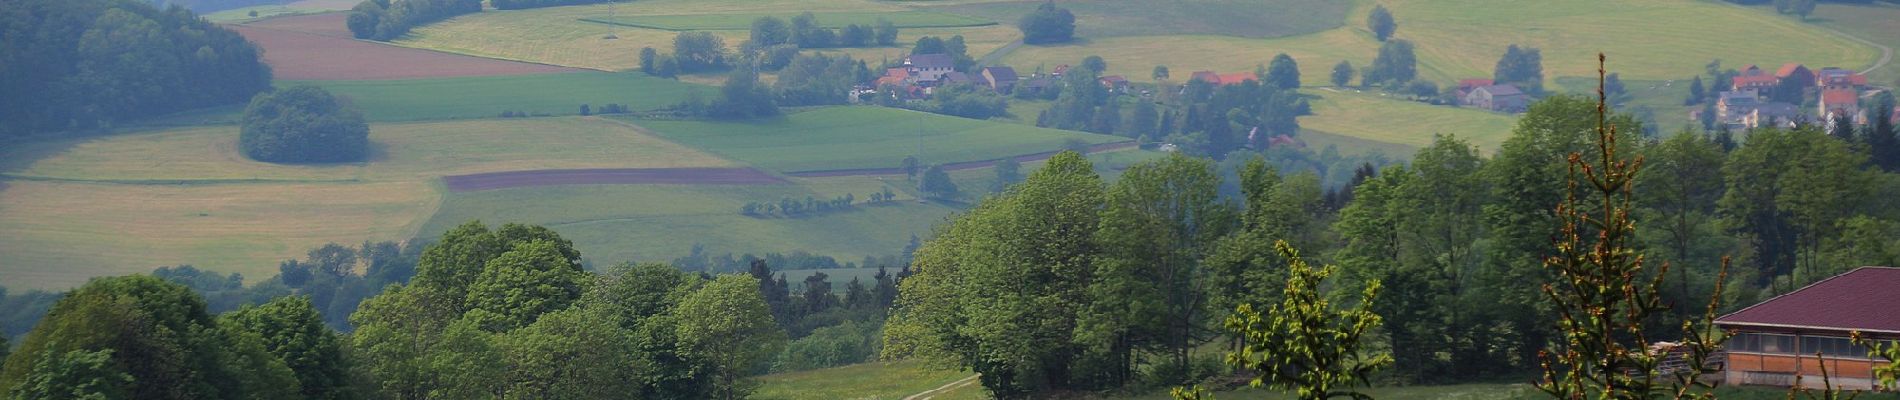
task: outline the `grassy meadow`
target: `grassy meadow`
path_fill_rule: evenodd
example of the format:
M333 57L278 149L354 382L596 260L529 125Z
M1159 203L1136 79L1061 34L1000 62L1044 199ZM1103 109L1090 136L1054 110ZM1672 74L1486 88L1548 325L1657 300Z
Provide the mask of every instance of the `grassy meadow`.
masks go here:
M1454 134L1489 152L1495 150L1509 134L1516 121L1514 116L1475 109L1435 105L1384 97L1372 92L1358 93L1330 90L1305 90L1319 97L1310 101L1314 115L1300 118L1301 127L1342 136L1414 147L1424 147L1432 142L1434 134ZM1387 152L1388 156L1410 156L1409 152L1398 154Z
M1463 78L1489 76L1506 45L1517 44L1542 48L1546 77L1594 76L1596 52L1608 52L1611 69L1627 79L1675 79L1696 74L1713 58L1731 65L1751 63L1777 65L1788 62L1860 68L1872 63L1879 54L1876 49L1786 18L1743 8L1692 0L1634 0L1529 2L1502 0L1384 1L1400 22L1395 37L1416 43L1420 77L1444 84ZM1109 74L1122 74L1134 80L1147 80L1154 65L1167 65L1178 74L1199 70L1246 72L1283 52L1300 61L1303 80L1308 85L1323 85L1332 65L1343 59L1363 68L1371 63L1379 45L1362 23L1370 2L1361 2L1338 28L1316 33L1262 40L1213 35L1187 35L1088 37L1076 44L1022 47L1004 60L1010 66L1072 64L1089 55L1100 55L1110 64ZM1738 37L1750 38L1745 46L1734 45Z
M932 164L991 159L1060 149L1070 141L1101 143L1125 140L1117 137L1057 130L999 122L981 121L891 108L846 106L814 109L768 120L731 122L701 121L632 121L659 135L678 142L763 168L780 171L799 171L896 167L905 156L916 155L925 164Z
M678 103L696 90L709 97L716 93L716 89L637 73L611 73L580 72L574 73L372 81L291 81L278 83L279 87L307 84L323 87L335 94L348 97L373 121L405 121L474 118L495 118L505 111L558 115L578 115L580 105L588 104L595 108L608 103L624 104L635 110L657 109Z
M1871 2L1861 4L1828 2L1819 4L1809 19L1809 23L1836 30L1892 48L1900 49L1900 5ZM1900 86L1900 66L1890 64L1868 74L1874 84ZM1757 9L1764 13L1773 13L1771 6L1764 6Z
M88 277L144 272L161 265L189 264L218 271L238 272L257 280L275 274L277 262L329 242L357 243L366 240L405 240L418 234L444 198L435 178L450 174L553 168L701 167L733 165L729 161L642 133L624 124L606 119L570 117L372 125L372 142L378 150L371 162L315 166L279 165L249 161L236 151L236 126L212 126L15 145L0 150L0 279L8 288L60 289L83 283Z
M449 194L438 212L422 228L421 237L432 237L457 224L477 219L493 224L516 222L538 224L560 231L595 265L604 266L630 261L668 261L689 254L694 244L704 244L709 252L734 254L803 251L835 257L842 262L854 262L868 256L888 256L905 247L911 235L927 236L934 225L958 209L938 203L919 203L904 190L912 185L899 176L886 182L869 176L795 180L788 185L737 186L650 185L578 185L520 188ZM850 209L795 217L756 217L739 214L742 206L749 202L775 202L781 199L832 198L850 193L860 202L888 185L892 186L899 199L876 205L860 204Z
M845 399L862 400L867 399L894 400L940 387L970 376L969 372L931 368L917 361L870 363L818 370L767 375L757 378L762 384L750 398L762 400L826 400Z
M1061 2L1061 6L1070 10L1077 19L1076 36L1088 38L1190 34L1223 35L1253 38L1280 37L1321 31L1339 27L1354 4L1347 1L1321 0L1286 0L1267 2L1251 0L1098 0L1085 2ZM952 5L938 8L925 8L1008 23L1013 23L1039 6L1043 1L1013 0Z
M666 15L640 15L592 18L586 21L635 27L675 31L706 30L749 30L753 21L759 18L770 16L788 20L800 14L795 12L774 12L770 13L733 13ZM841 28L851 24L874 26L880 19L889 21L898 28L949 28L994 25L995 21L944 13L917 11L874 12L828 11L814 13L819 26L830 28Z

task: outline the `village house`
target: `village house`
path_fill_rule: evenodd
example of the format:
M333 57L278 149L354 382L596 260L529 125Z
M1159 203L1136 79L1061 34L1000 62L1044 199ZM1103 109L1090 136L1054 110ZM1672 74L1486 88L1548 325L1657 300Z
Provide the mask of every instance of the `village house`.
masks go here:
M1111 93L1119 94L1126 93L1130 85L1130 81L1119 75L1112 75L1099 78L1098 81Z
M1830 125L1835 118L1842 116L1853 118L1859 114L1859 93L1855 89L1847 88L1824 88L1821 93L1817 108L1817 115L1826 119Z
M1017 85L1019 78L1015 71L1010 67L993 67L984 67L980 73L981 77L987 82L992 89L999 93L1006 94L1011 93L1012 89Z
M1778 83L1778 78L1765 72L1755 65L1749 65L1740 71L1739 75L1732 78L1732 85L1733 91L1746 93L1752 96L1760 97L1765 96L1772 92Z
M988 87L988 82L980 81L980 76L974 76L958 71L952 71L941 76L940 85L944 86L953 85L972 85Z
M1490 111L1515 113L1526 111L1530 101L1529 96L1512 84L1482 86L1473 89L1460 101L1465 105Z
M1062 64L1055 67L1050 74L1052 76L1056 78L1060 78L1071 68L1070 65Z
M1716 116L1719 121L1730 121L1738 119L1741 115L1746 113L1762 103L1758 97L1751 93L1740 91L1719 92L1715 106L1717 114Z
M1454 98L1460 101L1468 95L1473 90L1480 87L1490 86L1495 84L1494 79L1484 78L1468 78L1460 80L1454 93Z
M1805 121L1805 116L1800 111L1799 106L1783 102L1765 102L1753 107L1745 113L1741 114L1738 120L1723 122L1738 128L1750 129L1770 126L1781 128L1793 128Z
M1787 63L1777 70L1776 75L1777 87L1781 87L1788 82L1798 82L1804 93L1813 87L1816 80L1815 74L1809 69L1802 64L1794 63Z
M909 56L904 61L904 65L908 70L911 81L919 85L930 86L936 86L944 75L954 71L955 63L953 58L946 54L923 54Z
M1868 80L1866 76L1850 70L1831 67L1827 67L1816 73L1816 85L1825 90L1837 89L1858 90L1868 85Z
M1717 318L1715 325L1731 334L1726 344L1723 377L1727 385L1764 385L1788 387L1797 384L1815 389L1822 385L1822 369L1825 365L1829 381L1836 388L1851 390L1871 390L1876 384L1870 369L1884 361L1872 357L1866 349L1849 341L1854 331L1872 340L1891 342L1900 338L1900 313L1893 310L1900 299L1900 268L1863 267Z

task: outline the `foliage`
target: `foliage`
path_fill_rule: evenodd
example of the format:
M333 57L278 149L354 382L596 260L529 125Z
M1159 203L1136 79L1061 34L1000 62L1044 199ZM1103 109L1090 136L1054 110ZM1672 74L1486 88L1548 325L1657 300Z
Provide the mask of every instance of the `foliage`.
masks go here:
M671 58L677 62L679 73L692 73L703 72L727 67L727 50L722 38L711 33L703 32L680 32L673 41L674 50Z
M720 89L720 96L705 108L705 115L715 119L728 120L747 119L776 116L781 113L774 100L772 90L759 81L757 72L747 68L739 68L730 73L724 85Z
M1373 372L1392 363L1390 355L1371 350L1362 350L1362 340L1382 323L1381 317L1372 311L1382 287L1378 280L1368 281L1355 309L1335 309L1321 291L1322 282L1338 271L1336 266L1311 267L1286 242L1277 242L1276 248L1280 256L1288 260L1288 276L1281 304L1261 314L1245 303L1224 323L1230 333L1240 336L1245 343L1240 351L1227 354L1228 364L1260 374L1249 382L1251 386L1297 391L1301 400L1318 400L1339 397L1366 399L1371 397L1351 390L1352 385L1366 383ZM1182 389L1175 389L1176 397L1183 399L1212 399L1206 395L1186 395Z
M1397 25L1392 14L1382 5L1375 5L1375 8L1369 13L1367 21L1368 29L1373 32L1375 37L1380 41L1385 41L1390 38L1395 30Z
M789 342L784 352L779 354L773 364L772 370L779 372L800 371L841 366L860 363L874 359L878 351L880 332L878 325L848 321L841 325L818 328L806 337Z
M1417 61L1413 44L1409 41L1403 39L1386 41L1380 47L1377 55L1371 65L1363 72L1362 81L1365 85L1386 84L1393 82L1404 83L1416 78L1417 74Z
M1284 53L1275 56L1268 67L1266 76L1262 77L1268 85L1287 90L1296 89L1300 86L1299 70L1294 59Z
M1768 283L1776 276L1796 273L1798 281L1778 290L1793 290L1799 282L1811 282L1825 277L1816 259L1824 238L1838 236L1839 221L1870 210L1865 207L1872 193L1869 189L1873 175L1859 167L1866 163L1866 156L1850 149L1847 143L1834 139L1810 126L1793 130L1765 129L1750 133L1747 145L1734 151L1723 166L1725 190L1717 204L1727 229L1749 243L1750 253L1746 259L1758 283Z
M1523 47L1513 44L1508 46L1505 53L1498 62L1494 70L1494 83L1499 84L1514 84L1528 93L1536 94L1542 92L1542 83L1544 79L1541 50L1531 47Z
M1008 111L1006 101L1002 95L987 87L973 84L960 84L940 87L934 90L930 100L920 107L916 107L923 111L978 120L1006 116Z
M335 98L326 90L312 86L299 86L288 89L258 94L245 110L239 142L239 146L246 156L259 161L282 163L328 163L362 161L369 155L369 128L362 114L346 103Z
M776 103L785 106L845 104L849 98L845 95L858 83L872 79L872 74L864 63L843 55L800 54L790 60L789 65L780 71L772 89L776 94Z
M758 280L746 275L724 275L715 279L696 291L680 300L675 312L679 315L677 334L686 353L709 360L718 381L712 393L718 398L731 399L743 397L750 389L737 380L780 351L784 343L784 333L770 318L770 312L758 293Z
M940 199L947 199L955 195L960 190L957 186L950 178L941 165L932 165L923 172L919 185L919 189L932 197Z
M990 189L991 193L1000 193L1006 190L1010 186L1022 181L1023 177L1020 171L1022 164L1013 157L1009 157L997 161L992 168L995 174L994 180Z
M511 249L486 262L480 273L468 287L468 299L465 303L472 319L483 329L493 332L503 332L526 326L535 321L543 314L567 308L582 295L583 272L578 265L565 257L555 241L535 240L516 244Z
M613 0L496 0L491 2L491 5L498 9L505 10L524 9L548 7L588 4L615 1Z
M480 12L484 3L479 0L407 0L399 1L377 0L365 0L352 9L347 21L348 27L355 38L383 41L395 39L402 36L415 27L461 15ZM503 0L503 3L514 4L514 0Z
M94 351L74 350L42 359L33 366L28 379L6 393L8 399L33 400L79 399L84 400L113 400L130 398L126 390L133 382L133 378L124 372L116 370L112 365L112 349Z
M345 358L340 336L325 325L322 317L306 297L285 296L255 307L245 307L219 317L219 324L254 335L262 339L265 349L284 362L294 374L305 399L351 399L357 397L350 376L350 366Z
M1337 87L1344 87L1349 84L1355 75L1355 71L1350 62L1342 60L1333 68L1330 77L1330 82Z
M1793 14L1798 16L1804 20L1814 11L1817 6L1818 0L1774 0L1773 4L1777 12L1784 14Z
M1055 6L1053 1L1045 1L1042 5L1038 6L1036 10L1024 16L1018 22L1018 26L1024 34L1023 42L1029 44L1045 44L1069 42L1073 40L1075 28L1075 17L1068 9Z
M0 104L0 137L16 137L28 134L109 127L125 121L205 107L240 103L271 87L271 70L261 62L261 51L236 33L206 21L179 6L162 10L143 0L22 0L8 3L0 18L9 38L0 56Z

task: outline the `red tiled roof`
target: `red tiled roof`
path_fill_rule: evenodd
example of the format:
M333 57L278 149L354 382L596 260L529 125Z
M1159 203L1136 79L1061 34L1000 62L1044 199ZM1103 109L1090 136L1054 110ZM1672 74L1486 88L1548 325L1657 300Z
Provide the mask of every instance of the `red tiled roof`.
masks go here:
M1735 76L1732 81L1734 87L1761 86L1771 86L1777 84L1777 77L1766 75L1749 75L1747 76Z
M1253 80L1257 80L1256 74L1249 72L1245 72L1243 73L1239 73L1223 74L1219 75L1217 83L1221 85L1230 85L1239 84L1245 81Z
M1777 71L1776 76L1783 78L1790 76L1798 69L1805 68L1803 65L1796 63L1786 63Z
M1863 267L1841 275L1833 277L1730 314L1717 318L1716 323L1725 327L1748 326L1790 328L1817 328L1847 331L1855 330L1869 332L1900 333L1900 312L1895 312L1894 307L1900 304L1900 268L1876 267Z
M1865 86L1868 84L1868 80L1867 76L1857 73L1849 75L1849 81L1853 84L1859 86Z
M1820 103L1828 106L1847 104L1852 104L1857 103L1858 99L1857 93L1853 90L1849 89L1830 89L1822 91Z
M1471 78L1460 80L1458 84L1459 88L1467 90L1475 88L1494 85L1495 83L1493 79L1483 78Z

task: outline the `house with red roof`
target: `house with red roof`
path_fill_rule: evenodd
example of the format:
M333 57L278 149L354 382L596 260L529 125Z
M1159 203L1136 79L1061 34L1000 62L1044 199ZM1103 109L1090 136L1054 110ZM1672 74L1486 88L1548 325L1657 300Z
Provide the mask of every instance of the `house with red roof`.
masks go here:
M1900 301L1900 268L1862 267L1717 318L1714 325L1730 333L1725 349L1724 381L1731 385L1766 385L1787 387L1797 384L1813 388L1822 386L1822 368L1826 369L1828 379L1835 388L1851 390L1871 390L1877 384L1872 375L1872 368L1888 361L1871 357L1868 350L1851 342L1850 337L1856 332L1871 340L1892 342L1900 339L1900 313L1895 310Z
M1749 65L1736 76L1732 78L1732 90L1745 93L1759 97L1771 92L1778 83L1777 77L1767 73L1755 65Z
M1495 80L1487 78L1467 78L1459 81L1453 97L1462 101L1464 97L1468 96L1473 89L1495 85Z
M1868 79L1866 76L1854 71L1831 67L1827 67L1816 73L1817 86L1827 89L1861 89L1868 85Z
M1110 93L1126 93L1130 85L1130 81L1119 75L1111 75L1098 78L1098 82L1102 84Z
M1817 110L1818 115L1831 121L1837 115L1854 116L1859 113L1859 92L1850 88L1825 88L1821 92Z
M1218 73L1211 71L1195 71L1190 76L1190 81L1197 80L1218 85L1220 82L1220 76Z

